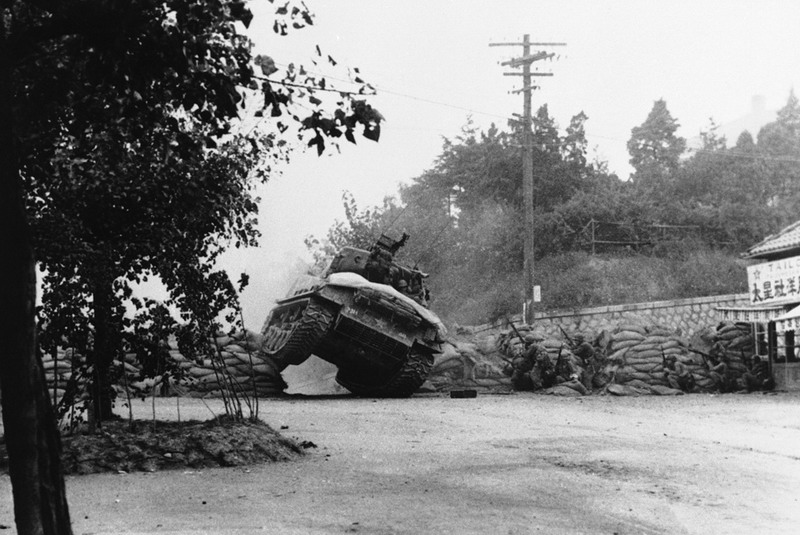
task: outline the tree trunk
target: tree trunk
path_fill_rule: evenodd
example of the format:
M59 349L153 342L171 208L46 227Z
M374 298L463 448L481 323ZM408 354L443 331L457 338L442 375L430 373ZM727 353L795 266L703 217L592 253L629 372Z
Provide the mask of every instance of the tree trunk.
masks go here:
M2 412L14 502L16 527L19 535L40 534L72 534L60 455L61 450L60 439L46 388L41 360L35 350L35 318L36 276L33 249L24 206L22 188L14 144L13 116L11 108L11 73L4 45L0 41L0 339L4 343L0 355L0 390L2 394Z
M94 341L92 353L94 368L91 388L91 392L94 413L97 423L111 419L113 415L112 408L113 404L110 371L111 365L119 348L119 338L120 326L116 320L114 303L113 282L114 278L110 274L112 270L102 267L103 262L99 262L92 276L92 285L94 316Z

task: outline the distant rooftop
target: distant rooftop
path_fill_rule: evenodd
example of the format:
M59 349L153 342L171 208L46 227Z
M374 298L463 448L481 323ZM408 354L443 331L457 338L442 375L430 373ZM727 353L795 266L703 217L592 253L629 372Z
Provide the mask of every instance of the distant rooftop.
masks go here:
M759 132L762 127L776 119L777 115L777 110L766 110L766 98L761 95L754 95L751 100L751 108L750 112L743 116L726 123L718 125L714 132L720 137L725 137L727 146L731 147L735 145L740 135L745 131L749 132L756 141ZM698 149L702 147L702 141L700 135L687 140L687 147L690 149Z
M742 258L755 259L765 259L770 260L790 256L794 253L800 253L800 220L783 229L777 233L769 236L757 244L749 248L746 252L742 254Z

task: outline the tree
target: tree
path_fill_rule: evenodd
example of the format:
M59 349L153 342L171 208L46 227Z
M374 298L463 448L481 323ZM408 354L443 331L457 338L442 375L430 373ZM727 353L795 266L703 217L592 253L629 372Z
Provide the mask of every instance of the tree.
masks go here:
M798 197L797 190L800 183L800 130L800 104L792 89L784 107L779 110L775 121L766 125L759 131L757 142L759 153L763 156L767 174L766 179L772 194L771 202L776 205L780 204L787 210L791 210L797 207Z
M672 117L663 98L655 102L644 123L632 129L631 137L627 144L628 151L631 157L629 161L635 170L631 178L636 184L647 187L659 187L665 185L673 178L679 167L680 157L684 152L686 145L685 139L675 135L680 124Z
M94 380L93 397L95 417L101 421L111 416L111 379L108 374L112 361L119 356L123 323L121 301L131 295L131 284L150 274L160 276L187 320L201 321L206 331L215 317L234 301L236 294L230 280L212 269L213 262L231 239L237 246L255 243L255 199L251 197L249 180L261 154L246 139L234 138L211 151L205 148L204 136L190 131L185 136L196 138L193 147L187 140L182 155L171 149L172 136L156 124L143 136L123 136L121 143L95 138L84 146L73 139L57 153L51 174L38 178L27 191L39 261L51 276L61 280L72 276L83 282L85 305L93 324L93 344L89 347ZM45 286L46 295L56 289ZM70 298L59 291L62 301Z
M727 144L724 136L718 136L716 123L711 119L707 128L700 132L701 146L685 163L675 177L674 196L679 199L703 202L711 201L719 194L719 190L724 182L723 177L727 174L726 168L730 166L731 160L725 153Z
M342 202L345 214L345 221L335 221L323 239L308 235L305 240L305 245L311 252L314 259L313 271L320 273L326 268L328 263L343 246L350 246L368 250L373 246L383 231L389 226L392 219L396 217L398 209L393 198L387 196L383 201L382 205L361 210L351 192L345 191L342 196Z
M482 132L469 121L455 139L445 139L440 154L430 168L401 188L399 202L362 212L366 218L349 218L332 229L339 237L354 238L347 229L361 229L363 221L369 220L373 229L390 229L395 233L408 232L412 237L401 252L409 260L431 275L432 306L450 319L461 321L483 321L518 307L518 284L522 266L524 230L520 131L504 132L493 125ZM619 180L608 175L595 163L588 163L584 124L587 119L584 113L575 114L564 134L560 132L544 105L538 111L534 120L534 165L537 220L547 220L551 214L570 199L581 192L609 189ZM552 251L549 239L559 234L540 234L538 254Z
M180 289L179 299L190 311L225 298L217 290L226 284L207 261L220 251L205 241L222 234L245 243L252 239L253 202L241 186L244 168L263 150L273 151L283 140L261 146L264 138L227 139L247 91L260 91L264 107L279 134L293 121L312 136L308 143L322 152L326 139L355 141L354 133L361 128L368 139L378 140L381 116L365 102L346 95L327 114L313 91L327 88L325 81L291 69L281 81L266 77L275 72L268 58L258 58L263 77L254 72L249 40L237 32L237 24L247 26L253 18L242 0L203 1L189 0L114 2L107 0L34 1L10 0L3 3L4 26L0 33L0 226L3 237L0 332L7 345L0 359L3 412L18 533L70 533L69 517L59 459L59 441L36 352L34 311L36 279L34 245L53 271L65 276L79 268L84 290L94 296L97 369L109 356L116 318L98 312L112 310L118 277L148 269L167 275L167 285ZM276 32L313 23L307 9L287 5L276 8ZM175 238L188 229L194 234L170 247L154 250L155 239L164 238L174 212L188 217L175 225ZM188 199L209 201L194 207L212 213L201 214L175 208L183 200L171 195L178 186ZM65 241L60 250L44 236L46 228L59 230ZM140 248L124 246L132 228L143 243ZM299 99L313 110L304 118L291 105ZM33 235L29 214L45 209ZM195 171L201 171L204 184L192 191ZM54 209L61 195L75 204ZM210 291L184 291L201 286Z

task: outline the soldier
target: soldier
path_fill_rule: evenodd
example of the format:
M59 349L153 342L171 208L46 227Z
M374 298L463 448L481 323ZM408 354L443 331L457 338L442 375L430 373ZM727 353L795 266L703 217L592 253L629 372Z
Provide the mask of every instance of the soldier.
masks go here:
M549 360L546 350L540 343L543 340L541 336L534 334L527 334L524 339L525 347L523 354L523 358L530 367L528 371L528 376L530 380L530 390L542 389L544 383L550 380L550 372L552 365Z
M408 288L408 284L405 279L401 279L398 283L397 286L397 290L401 293L405 295L409 295Z
M518 391L529 390L533 390L535 386L531 373L536 363L540 345L537 344L537 337L529 333L523 340L525 347L522 353L513 358L511 365L512 369L511 380L513 388Z
M586 341L583 334L577 333L572 340L571 349L574 355L581 359L583 366L583 372L581 375L581 382L587 390L591 390L593 381L597 368L597 360L595 351L591 344Z
M562 383L570 380L574 377L578 377L578 372L570 361L570 360L565 354L560 354L555 366L555 375L556 373L555 382L558 383Z
M535 389L530 373L533 368L533 363L524 355L513 358L512 363L512 372L511 379L512 387L517 391L527 391Z
M572 353L581 359L585 364L595 357L595 352L593 347L585 340L585 336L579 332L572 337L571 346Z
M422 277L418 275L412 275L410 281L407 287L407 295L420 304L427 307L425 291L424 285L422 281Z
M539 353L535 367L532 374L534 380L535 388L549 388L555 385L557 381L557 374L555 368L552 363L547 352L543 350Z
M742 375L742 385L749 392L760 390L770 390L774 388L774 379L770 376L765 364L758 355L753 355L750 361L749 370Z
M664 376L667 380L671 388L687 392L691 392L695 387L694 379L688 368L673 355L666 357L666 366L664 370Z
M724 353L720 356L712 350L707 364L709 371L709 373L714 383L716 392L723 393L729 391L728 378L728 358Z

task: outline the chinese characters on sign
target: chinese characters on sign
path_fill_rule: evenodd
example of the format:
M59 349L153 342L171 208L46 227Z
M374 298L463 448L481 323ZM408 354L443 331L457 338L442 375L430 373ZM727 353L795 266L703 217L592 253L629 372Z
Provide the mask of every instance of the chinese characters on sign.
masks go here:
M790 307L778 305L775 306L759 308L739 307L721 307L716 309L720 313L722 321L754 323L752 322L763 323L775 320L785 314Z
M800 330L800 317L795 316L782 320L776 322L776 330L779 332L787 331L788 330L795 331Z
M755 265L747 267L748 285L751 304L770 304L791 303L800 301L800 256L793 257Z

